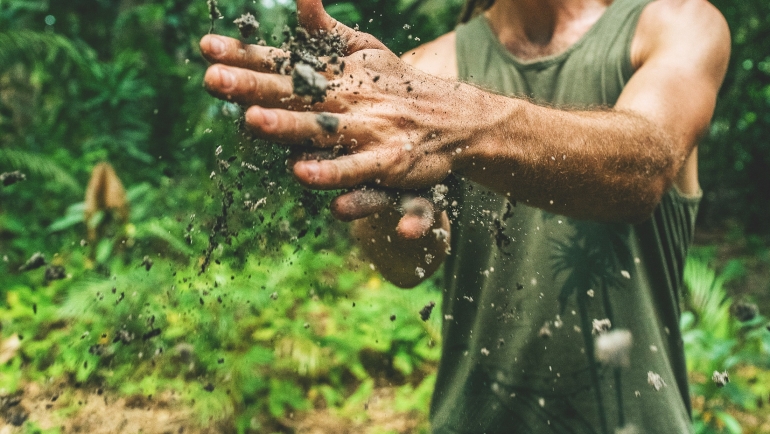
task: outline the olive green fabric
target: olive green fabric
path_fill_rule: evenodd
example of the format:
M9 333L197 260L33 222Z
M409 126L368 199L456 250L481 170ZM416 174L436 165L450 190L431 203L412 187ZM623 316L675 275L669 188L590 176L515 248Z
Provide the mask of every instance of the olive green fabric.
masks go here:
M692 432L683 348L678 325L682 274L686 253L692 238L699 197L686 197L671 189L648 221L635 225L579 221L509 201L473 183L457 178L450 183L452 232L451 254L445 265L446 285L443 297L443 352L431 408L433 433L518 433L679 434ZM616 0L583 38L563 54L528 62L516 59L499 43L483 15L456 29L459 78L503 94L529 97L539 102L575 108L613 105L633 72L629 52L639 15L649 0ZM630 367L596 360L593 321L610 319L612 331L626 330L631 332ZM648 382L648 375L659 375L666 385L657 390Z

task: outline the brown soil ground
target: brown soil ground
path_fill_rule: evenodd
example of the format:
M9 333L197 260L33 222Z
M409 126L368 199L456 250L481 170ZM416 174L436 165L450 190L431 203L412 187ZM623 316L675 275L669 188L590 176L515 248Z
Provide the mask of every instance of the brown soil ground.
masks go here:
M201 427L192 413L174 395L165 395L148 401L145 397L117 398L111 394L69 388L65 391L56 387L42 387L36 384L29 384L24 388L20 403L0 410L0 434L19 434L28 432L24 426L14 426L9 419L15 418L19 424L19 414L26 415L26 419L41 429L59 428L62 433L112 434L122 433L166 434L171 433L199 433L203 434L229 432L230 428L219 426ZM412 433L419 432L418 427L425 426L425 418L418 414L393 411L394 388L379 388L374 391L368 404L354 420L337 415L332 409L317 409L285 420L283 429L269 431L300 434L347 434Z

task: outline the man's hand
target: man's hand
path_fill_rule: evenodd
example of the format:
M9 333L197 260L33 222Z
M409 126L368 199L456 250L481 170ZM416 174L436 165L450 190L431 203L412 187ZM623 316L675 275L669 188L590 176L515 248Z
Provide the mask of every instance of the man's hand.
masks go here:
M331 160L314 160L298 161L293 169L298 180L306 186L317 189L337 189L369 184L395 188L413 189L433 186L450 174L455 149L450 144L462 142L463 137L447 137L462 131L459 125L444 125L461 109L462 92L470 90L470 86L462 86L425 74L406 64L373 37L353 30L339 23L326 14L319 0L299 0L298 7L300 22L311 34L338 33L347 44L344 73L338 77L327 71L326 77L331 83L329 94L324 102L311 104L293 94L291 77L274 73L274 57L286 55L278 49L251 45L245 46L233 39L210 35L203 38L201 45L204 56L216 64L208 69L205 79L206 87L214 96L251 106L246 113L246 124L258 137L286 144L312 143L316 148L342 147L347 154ZM332 133L322 127L317 120L319 113L329 113L339 119L338 131ZM449 93L457 95L454 108L448 98Z
M205 82L207 89L215 96L249 106L245 116L246 124L258 137L289 145L312 143L315 148L337 149L342 155L333 159L297 159L293 165L294 175L303 184L314 189L331 189L350 188L364 185L405 189L415 189L433 186L447 177L451 170L458 143L463 142L468 129L452 121L451 115L463 110L463 93L477 90L428 75L406 64L371 35L352 30L333 19L324 10L320 0L298 0L299 23L313 35L338 34L346 44L345 67L341 77L325 72L331 89L325 101L313 104L293 94L292 81L289 76L276 73L275 59L288 54L275 48L241 44L238 40L208 34L201 42L202 53L214 65L207 71ZM333 214L343 220L353 220L383 211L397 202L371 188L338 197L332 204ZM430 219L408 211L416 207L405 204L406 214L397 232L403 237L413 239L425 235L435 219L435 213L429 213ZM331 132L317 121L321 113L336 117L339 122L335 132ZM456 95L454 106L447 97L450 93Z

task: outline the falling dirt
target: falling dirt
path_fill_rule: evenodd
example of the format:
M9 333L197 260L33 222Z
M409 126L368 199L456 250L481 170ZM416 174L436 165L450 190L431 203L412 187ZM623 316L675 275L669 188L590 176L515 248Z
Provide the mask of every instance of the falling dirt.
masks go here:
M45 259L44 255L39 252L35 252L22 266L19 267L19 271L21 272L34 270L43 267L47 263Z
M433 310L435 306L436 305L434 301L431 301L423 307L420 311L419 313L422 320L423 321L427 321L430 317Z
M232 22L236 24L241 35L243 39L248 39L255 34L259 30L260 24L253 15L249 13L245 13L240 17Z
M325 100L329 84L328 80L323 76L314 70L312 66L304 63L298 63L294 68L292 75L293 88L296 95L310 97L313 103L320 102Z
M332 134L337 132L339 127L339 118L333 115L326 113L321 113L316 116L316 121L323 130L328 133Z
M16 183L22 181L26 180L26 175L19 171L15 171L11 172L7 172L0 174L0 183L7 187Z

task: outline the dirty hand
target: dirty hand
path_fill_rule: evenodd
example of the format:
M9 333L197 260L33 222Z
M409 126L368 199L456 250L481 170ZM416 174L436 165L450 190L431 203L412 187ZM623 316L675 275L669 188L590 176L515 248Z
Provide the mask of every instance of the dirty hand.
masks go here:
M300 24L312 34L338 34L346 44L344 73L335 77L330 71L325 74L331 85L324 101L314 103L293 94L292 77L275 73L275 59L287 54L275 48L243 44L233 39L210 35L203 38L201 48L205 57L213 63L205 75L206 88L215 96L250 106L245 115L246 125L259 137L280 143L310 145L317 148L335 148L343 154L337 158L297 160L292 169L300 183L313 189L337 189L368 185L404 189L425 188L441 182L457 165L457 150L470 140L471 124L479 115L469 113L472 88L425 74L406 64L371 35L352 30L333 19L325 12L320 0L297 0ZM348 220L368 215L354 198L343 195L334 202L332 208L337 216ZM334 126L318 121L321 114L335 116Z

